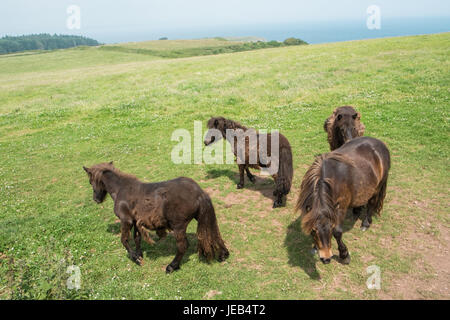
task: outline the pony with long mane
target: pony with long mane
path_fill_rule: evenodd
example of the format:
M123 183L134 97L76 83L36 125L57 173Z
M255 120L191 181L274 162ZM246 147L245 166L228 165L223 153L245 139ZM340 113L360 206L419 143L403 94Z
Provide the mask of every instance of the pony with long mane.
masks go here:
M283 205L283 198L290 192L293 176L292 152L289 142L285 136L278 132L278 137L277 146L272 145L273 133L262 134L255 130L244 126L238 122L220 117L213 117L207 122L208 131L204 141L204 145L208 146L222 138L226 138L231 145L238 164L240 180L236 188L241 189L244 185L244 170L249 180L254 183L256 180L249 168L260 170L263 168L273 169L270 173L274 180L276 185L273 194L276 198L273 204L273 208L279 207ZM266 151L265 155L260 151ZM233 134L226 134L229 132L233 132ZM264 146L261 141L265 142Z
M302 227L303 233L311 235L320 258L323 263L330 263L332 255L331 242L332 235L337 240L340 262L347 264L351 261L347 248L342 240L342 225L348 208L353 208L367 205L367 214L361 225L363 231L370 227L373 215L380 214L386 193L388 174L390 167L390 156L388 148L382 141L369 137L360 137L352 140L332 152L318 156L305 174L301 184L301 188L296 207L296 211L301 210Z
M342 106L335 109L330 117L327 118L324 123L324 129L327 134L331 152L332 151L340 147L345 143L353 138L360 137L364 135L365 127L361 120L361 114L355 110L352 106Z
M186 229L192 219L197 219L198 254L204 256L209 260L217 256L217 260L222 261L228 257L229 253L220 234L213 205L210 198L193 179L181 177L172 180L154 183L143 183L133 176L119 171L111 162L98 164L89 168L83 167L87 173L93 189L93 200L98 203L103 203L108 192L114 202L114 213L120 219L121 227L121 242L126 249L131 259L138 264L142 262L143 254L141 248L141 237L150 244L155 243L148 234L148 230L155 230L161 239L167 234L167 230L172 230L176 240L177 252L175 258L166 268L166 272L169 273L180 268L180 263L189 245L186 235ZM132 249L128 242L129 235L132 227L136 249Z

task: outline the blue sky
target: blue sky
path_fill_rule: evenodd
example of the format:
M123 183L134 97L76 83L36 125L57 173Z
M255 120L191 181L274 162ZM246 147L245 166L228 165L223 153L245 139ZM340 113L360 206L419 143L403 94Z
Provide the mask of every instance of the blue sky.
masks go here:
M352 20L364 20L367 16L366 10L368 6L374 4L380 6L382 18L450 16L450 0L369 0L337 0L333 1L315 0L273 0L269 1L263 0L1 0L0 9L0 35L10 35L45 32L52 33L70 33L66 27L66 22L68 15L66 11L68 6L74 4L79 6L81 10L81 21L82 27L79 33L91 33L97 30L137 30L141 29L161 31L170 30L185 30L191 28L204 28L222 26L251 25L263 25L268 26L283 23L296 23L310 21Z

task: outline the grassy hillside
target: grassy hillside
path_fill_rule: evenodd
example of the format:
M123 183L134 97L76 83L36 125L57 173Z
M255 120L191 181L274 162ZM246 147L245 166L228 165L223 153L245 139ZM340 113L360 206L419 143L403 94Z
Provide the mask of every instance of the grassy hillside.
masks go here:
M247 51L291 45L306 45L307 43L299 39L293 43L289 43L274 41L254 41L258 38L250 37L243 37L241 41L237 38L228 40L224 38L213 38L193 40L161 40L141 42L137 42L109 45L102 46L99 50L116 52L141 54L163 58L181 58L197 56L210 55Z
M204 297L216 299L246 298L250 299L449 298L448 228L449 224L449 82L450 33L433 35L278 48L228 54L178 59L158 59L152 56L126 52L105 51L94 48L64 50L42 54L0 57L0 298L200 299ZM322 123L336 106L351 104L361 111L367 135L383 139L392 151L392 165L384 210L366 233L359 231L360 222L348 221L344 239L352 257L351 265L322 264L310 253L311 239L301 233L298 215L293 210L301 179L316 154L329 151ZM147 181L160 181L183 175L194 178L212 196L221 232L230 250L230 258L224 263L204 263L196 254L195 221L188 227L190 246L179 272L167 276L163 271L175 254L175 240L171 235L152 246L144 244L144 264L140 268L129 260L119 238L119 225L113 212L111 198L99 206L92 201L92 191L82 166L113 160L117 167ZM244 190L236 190L238 171L235 165L176 165L171 162L170 151L177 142L170 140L173 129L184 128L193 133L193 120L205 122L213 115L222 115L256 128L277 128L290 140L294 155L294 183L285 208L271 210L273 181L261 176L254 187L248 180ZM81 290L66 289L66 268L71 265L79 266L81 273ZM368 290L366 267L377 264L381 271L381 290Z
M230 45L230 41L226 40L223 38L204 38L206 39L182 40L157 40L141 42L136 42L124 43L118 44L122 47L136 49L149 49L158 51L177 50L182 50L195 48L208 47L219 47L226 46ZM233 41L232 44L241 44L246 43L243 41Z

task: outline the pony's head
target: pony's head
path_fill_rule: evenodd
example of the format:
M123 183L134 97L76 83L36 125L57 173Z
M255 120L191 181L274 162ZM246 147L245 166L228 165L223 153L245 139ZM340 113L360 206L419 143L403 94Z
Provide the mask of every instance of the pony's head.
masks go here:
M312 238L319 255L321 261L325 264L330 263L332 255L331 242L333 231L336 226L335 220L329 218L330 214L330 208L326 207L319 207L317 208L313 206L308 213L305 214L302 220L302 229L305 234L310 234ZM331 213L331 217L335 214Z
M302 229L305 234L312 236L315 245L318 251L321 261L326 264L330 262L332 257L331 242L332 236L338 220L337 209L333 201L331 181L321 178L321 167L328 154L324 154L317 157L315 161L307 171L302 181L300 194L296 206L296 210L301 210Z
M105 185L102 179L105 172L114 170L113 162L108 163L101 163L93 166L89 168L83 166L83 170L84 169L88 175L90 183L93 189L93 200L97 203L102 203L105 199L107 192Z
M215 142L219 140L226 135L226 131L227 127L226 123L227 121L225 118L221 117L213 117L208 121L207 126L208 130L205 137L204 142L206 146L210 145Z
M332 150L333 150L341 146L351 139L358 137L363 136L365 130L365 126L360 122L361 114L354 109L353 107L349 106L343 106L335 109L332 115L325 121L324 125L324 129L328 135L328 140L330 144Z
M247 128L243 126L239 123L235 121L221 117L212 117L207 124L208 130L205 136L204 143L206 146L210 145L216 141L220 140L222 138L227 137L227 130L235 130L240 129L246 132Z

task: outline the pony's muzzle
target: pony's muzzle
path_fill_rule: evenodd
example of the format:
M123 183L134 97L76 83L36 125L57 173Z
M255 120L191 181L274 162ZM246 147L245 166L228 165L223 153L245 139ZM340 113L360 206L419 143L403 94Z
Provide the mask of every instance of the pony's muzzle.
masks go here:
M321 248L323 249L319 249L319 257L321 261L325 264L326 264L330 263L332 255L332 251L331 248Z
M321 258L319 259L323 262L321 263L328 264L331 262L331 258Z
M213 136L209 139L205 139L204 142L205 146L207 146L211 144L215 141L215 137Z
M353 132L352 128L348 128L345 132L344 139L345 143L353 139Z

